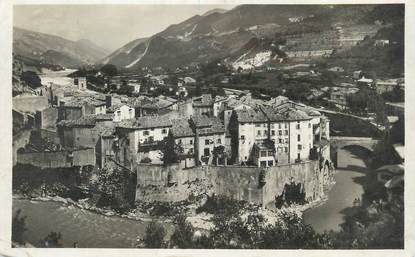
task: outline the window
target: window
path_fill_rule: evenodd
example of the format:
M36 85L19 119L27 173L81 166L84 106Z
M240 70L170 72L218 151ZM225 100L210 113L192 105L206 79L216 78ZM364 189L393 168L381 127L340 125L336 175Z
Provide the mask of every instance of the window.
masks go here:
M189 144L193 144L193 140L189 140Z
M221 144L221 139L219 139L221 138L217 139L217 143L220 144Z
M143 135L146 136L150 135L149 134L149 131L143 131Z
M241 135L241 140L245 140L245 136L243 135Z
M167 129L162 129L162 134L167 134Z
M273 156L273 154L274 156L273 151L268 151L268 156Z
M288 127L287 123L286 122L284 127L287 129Z
M258 130L257 132L257 136L261 136L261 131Z
M281 129L281 123L279 123L278 126L279 129Z
M267 136L267 130L264 130L263 132L263 136Z
M260 164L261 167L266 167L267 163L266 161L261 161Z
M279 130L278 132L281 137L282 135L282 130Z
M268 166L270 167L274 165L274 163L271 159L269 162L268 160Z
M284 150L287 154L288 152L288 147L285 147Z
M210 141L211 140L206 139L205 141L205 145L209 145Z
M271 130L271 135L274 136L275 136L275 130Z
M298 141L300 142L301 140L301 135L299 133L297 136Z
M296 129L300 129L300 122L298 121L296 125Z
M260 151L260 156L262 157L266 157L267 155L267 151Z
M280 144L283 143L283 140L280 138L279 137L278 141Z
M302 150L302 145L300 144L298 144L298 150Z
M288 135L288 130L285 130L285 135Z
M260 124L255 124L255 127L260 127Z
M301 158L301 156L299 152L297 155L297 159L300 160Z
M204 151L204 156L209 156L210 154L210 149L209 148L205 148Z
M182 144L182 140L180 138L178 141L178 144Z

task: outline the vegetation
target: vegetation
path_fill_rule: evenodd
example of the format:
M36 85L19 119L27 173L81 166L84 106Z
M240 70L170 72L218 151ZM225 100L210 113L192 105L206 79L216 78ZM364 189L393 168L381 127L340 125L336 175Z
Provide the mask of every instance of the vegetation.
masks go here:
M175 139L170 129L167 137L162 141L160 143L160 148L162 152L162 160L164 165L168 165L177 163L179 159L179 153L184 151L180 145L179 145L175 143Z
M58 248L62 247L62 242L61 244L62 237L61 233L53 232L52 232L46 236L42 241L41 239L41 247L52 248Z
M111 77L116 76L118 74L118 70L116 66L112 64L107 64L103 66L102 66L100 70L104 75Z
M358 93L349 95L346 99L348 107L353 114L360 115L366 115L369 113L375 113L375 122L379 124L385 124L386 120L386 110L385 103L384 99L373 90L368 88L363 87Z
M20 243L24 243L23 236L24 232L27 231L26 224L25 219L26 221L26 217L24 216L23 218L21 215L21 209L17 210L12 220L12 241L15 242Z
M164 248L166 245L164 241L165 236L166 232L163 226L155 221L154 220L150 222L146 228L145 233L143 240L146 248Z
M97 188L101 192L101 196L97 204L98 207L110 207L116 211L121 213L125 213L131 207L126 198L125 188L127 187L126 180L128 179L128 175L126 170L119 167L113 167L106 165L108 166L103 167L99 175L98 179Z
M24 82L30 87L34 89L42 86L41 81L41 80L37 74L35 72L31 71L26 71L22 72L20 79Z
M185 216L181 214L176 217L174 221L175 225L175 229L173 233L170 238L170 242L172 246L172 247L185 248L192 248L192 244L194 232L194 228L193 227L190 223L186 221L186 216Z

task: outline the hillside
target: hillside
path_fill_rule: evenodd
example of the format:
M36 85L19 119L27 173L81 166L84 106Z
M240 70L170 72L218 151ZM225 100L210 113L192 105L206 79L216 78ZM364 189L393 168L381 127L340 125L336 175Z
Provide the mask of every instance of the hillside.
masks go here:
M76 67L87 64L92 64L98 61L108 54L108 51L94 44L88 40L71 41L60 37L43 33L31 31L15 27L13 29L13 51L14 55L23 57L54 65L60 65L66 67Z
M261 63L270 56L275 57L275 51L269 48L278 48L278 44L283 44L288 52L307 51L334 49L342 51L349 49L367 36L374 36L383 25L375 24L376 19L383 14L385 10L379 10L376 5L242 5L226 12L213 10L203 15L196 15L178 24L171 25L163 31L147 39L138 39L129 43L105 58L104 63L112 63L120 68L131 69L147 66L153 67L158 66L173 68L192 63L205 63L220 58L227 58L233 62L238 59L242 60L246 57L259 59ZM255 47L249 47L255 38L265 40L266 44L262 43ZM399 7L393 13L399 13ZM253 56L260 54L258 58ZM272 45L275 40L277 44ZM354 41L353 45L348 43Z

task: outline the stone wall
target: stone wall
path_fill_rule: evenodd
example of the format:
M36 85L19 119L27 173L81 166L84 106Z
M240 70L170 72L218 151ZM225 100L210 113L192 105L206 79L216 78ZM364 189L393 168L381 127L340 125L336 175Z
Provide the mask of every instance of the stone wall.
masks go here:
M41 168L66 168L70 167L79 166L95 165L95 149L82 149L80 150L74 150L73 152L65 151L43 152L39 152L17 153L17 163L30 165Z
M220 195L224 195L237 200L244 200L267 206L272 205L276 195L280 195L283 192L285 185L291 182L292 177L296 183L302 183L306 194L306 199L311 201L323 196L323 187L325 182L319 168L318 161L309 161L300 163L276 166L264 169L263 168L239 166L201 166L188 169L181 169L177 166L169 166L169 167L150 165L138 165L137 170L137 180L136 201L179 201L187 199L191 195L213 194ZM264 183L261 183L261 175L264 175Z

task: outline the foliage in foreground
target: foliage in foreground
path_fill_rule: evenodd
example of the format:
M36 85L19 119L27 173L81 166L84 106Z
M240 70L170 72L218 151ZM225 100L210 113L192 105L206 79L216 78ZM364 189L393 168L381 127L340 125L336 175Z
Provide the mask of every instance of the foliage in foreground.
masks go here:
M331 232L318 233L309 225L304 223L302 219L294 213L282 213L279 220L273 224L268 222L263 215L253 212L245 216L236 211L235 206L240 206L241 203L222 205L222 211L215 211L212 220L213 226L210 230L202 232L197 230L187 221L185 215L178 215L175 220L175 228L169 239L165 241L165 233L161 228L154 229L154 223L148 226L145 238L158 238L150 240L146 247L156 248L154 241L161 247L184 248L257 249L374 249L378 248L393 249L403 248L403 233L404 229L403 208L398 205L384 202L381 206L357 207L355 212L347 217L340 232ZM217 198L218 203L231 202L234 201ZM214 205L211 201L208 205L209 209ZM158 236L154 235L158 230Z

